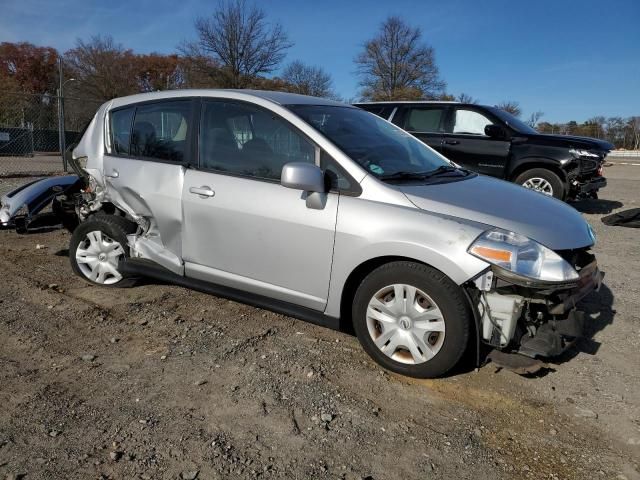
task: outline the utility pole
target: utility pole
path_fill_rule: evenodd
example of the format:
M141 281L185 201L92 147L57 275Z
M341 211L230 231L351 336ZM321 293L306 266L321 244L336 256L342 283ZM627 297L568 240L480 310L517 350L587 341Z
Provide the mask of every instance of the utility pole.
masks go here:
M63 169L66 173L68 169L67 162L65 155L66 146L65 129L64 101L63 92L64 81L63 74L63 62L61 56L58 60L59 78L59 86L57 90L58 104L58 117L59 139L59 146L62 159Z

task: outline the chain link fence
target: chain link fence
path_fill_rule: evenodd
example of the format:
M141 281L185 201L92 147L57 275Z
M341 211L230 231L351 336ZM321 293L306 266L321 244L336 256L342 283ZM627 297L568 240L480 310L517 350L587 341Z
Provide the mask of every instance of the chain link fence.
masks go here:
M64 170L62 156L60 151L61 137L61 125L63 126L65 143L69 146L78 141L83 128L89 122L100 105L100 102L72 97L64 97L63 104L64 119L61 119L60 98L56 96L0 92L0 176L35 175L59 173Z

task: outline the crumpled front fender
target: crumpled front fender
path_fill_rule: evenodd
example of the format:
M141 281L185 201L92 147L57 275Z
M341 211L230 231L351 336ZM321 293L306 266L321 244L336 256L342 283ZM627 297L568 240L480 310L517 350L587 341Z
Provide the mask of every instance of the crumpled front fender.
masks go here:
M15 218L23 215L29 220L35 215L45 208L54 198L54 197L63 193L80 181L78 175L61 176L51 177L29 182L3 196L0 200L0 226L6 227L12 226Z

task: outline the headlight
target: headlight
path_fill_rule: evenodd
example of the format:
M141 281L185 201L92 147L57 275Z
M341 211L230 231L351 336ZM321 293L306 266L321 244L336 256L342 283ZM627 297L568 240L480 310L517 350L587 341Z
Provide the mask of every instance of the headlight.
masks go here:
M569 149L570 153L577 157L582 157L599 158L599 155L594 153L587 150L579 149Z
M566 261L552 250L522 235L499 229L495 229L483 233L468 249L469 253L490 263L515 274L530 279L548 282L563 282L577 280L579 276L575 269Z
M597 240L597 237L595 231L591 225L592 224L587 223L589 234L592 240L593 244L592 246L596 244Z

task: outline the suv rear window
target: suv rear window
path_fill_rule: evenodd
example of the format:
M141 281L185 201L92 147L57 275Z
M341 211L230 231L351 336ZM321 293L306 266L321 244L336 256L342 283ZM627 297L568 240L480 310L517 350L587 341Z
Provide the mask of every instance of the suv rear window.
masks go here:
M445 110L444 108L411 108L406 115L404 125L404 129L410 132L440 132Z
M131 138L131 155L146 158L177 162L183 162L189 131L191 104L190 100L163 102L137 106Z

